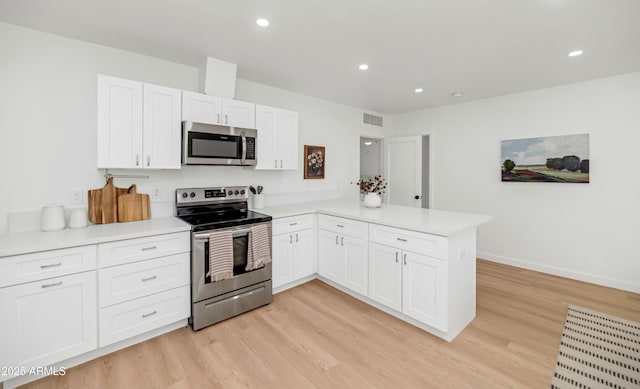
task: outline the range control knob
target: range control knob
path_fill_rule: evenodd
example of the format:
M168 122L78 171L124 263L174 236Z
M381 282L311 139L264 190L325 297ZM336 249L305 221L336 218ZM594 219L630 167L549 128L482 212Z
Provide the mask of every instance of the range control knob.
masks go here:
M240 192L240 194L244 195L246 192L243 188Z
M188 193L187 192L183 192L181 196L182 198L186 198L188 197Z
M189 196L192 198L194 198L196 196L195 192L191 192Z
M239 190L235 190L234 193L235 195L239 195Z

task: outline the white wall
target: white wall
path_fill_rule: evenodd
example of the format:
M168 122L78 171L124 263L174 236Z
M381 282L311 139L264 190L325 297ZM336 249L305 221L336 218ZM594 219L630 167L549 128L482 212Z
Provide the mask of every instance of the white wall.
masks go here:
M0 235L7 233L8 213L38 211L45 203L58 202L70 208L70 189L80 189L84 192L104 185L103 171L96 170L96 73L104 74L188 90L198 91L198 69L142 55L56 36L4 23L0 23L0 143ZM151 187L161 187L163 194L161 201L152 201L152 216L171 214L173 207L173 194L176 187L262 184L273 202L301 200L308 196L324 196L337 195L357 197L357 187L349 183L359 178L358 148L360 136L382 136L379 128L362 124L362 110L239 79L235 90L237 99L299 111L299 155L301 159L303 144L327 146L326 180L303 180L302 169L286 172L256 171L250 168L236 167L189 166L177 171L144 171L150 179L115 179L116 186L124 187L136 182L140 193L150 193ZM113 171L113 173L139 173L143 171ZM85 193L83 207L87 206Z
M640 181L636 175L640 143L640 72L625 75L410 113L388 117L385 133L387 137L431 133L433 156L433 208L491 215L495 217L492 222L480 228L478 243L478 257L633 291L640 292ZM582 133L590 133L590 184L541 183L502 183L500 173L500 140Z

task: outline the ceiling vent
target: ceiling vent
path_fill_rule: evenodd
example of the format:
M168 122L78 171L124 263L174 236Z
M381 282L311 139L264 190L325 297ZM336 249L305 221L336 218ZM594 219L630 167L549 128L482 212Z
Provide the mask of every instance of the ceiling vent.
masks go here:
M363 123L382 127L383 125L383 118L379 116L372 115L364 112L363 117Z

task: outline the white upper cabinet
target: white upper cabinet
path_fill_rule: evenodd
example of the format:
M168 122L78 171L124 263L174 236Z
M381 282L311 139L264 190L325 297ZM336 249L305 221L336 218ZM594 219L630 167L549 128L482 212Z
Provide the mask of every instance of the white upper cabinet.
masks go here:
M98 75L97 113L98 123L98 168L140 168L142 155L143 89L143 84L139 82Z
M298 113L266 106L256 105L256 127L258 130L257 160L256 169L263 170L296 170L298 167Z
M98 129L98 168L135 168L180 169L181 117L181 92L175 89L106 76L98 75L98 97L97 101Z
M186 91L182 91L182 120L210 124L221 124L222 106L222 98L203 94Z
M256 108L255 104L247 102L187 91L182 91L182 120L203 123L219 125L226 125L236 127L255 129L256 125L255 112Z
M237 127L252 129L256 129L255 112L256 106L252 103L229 99L223 98L222 101L222 124Z
M181 134L181 95L180 90L148 84L144 84L143 91L143 142L144 168L179 169L181 165L181 152L180 148Z

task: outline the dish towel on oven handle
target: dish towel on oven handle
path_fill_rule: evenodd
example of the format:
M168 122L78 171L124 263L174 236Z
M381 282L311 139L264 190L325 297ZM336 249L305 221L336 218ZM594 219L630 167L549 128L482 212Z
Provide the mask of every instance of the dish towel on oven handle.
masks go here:
M263 266L271 261L271 250L269 240L269 233L266 224L261 224L256 226L251 227L248 238L248 246L247 253L248 251L247 265L245 269L247 272Z
M210 276L213 283L214 282L234 277L233 276L233 237L231 231L219 231L210 233L209 238L209 271L206 276Z

